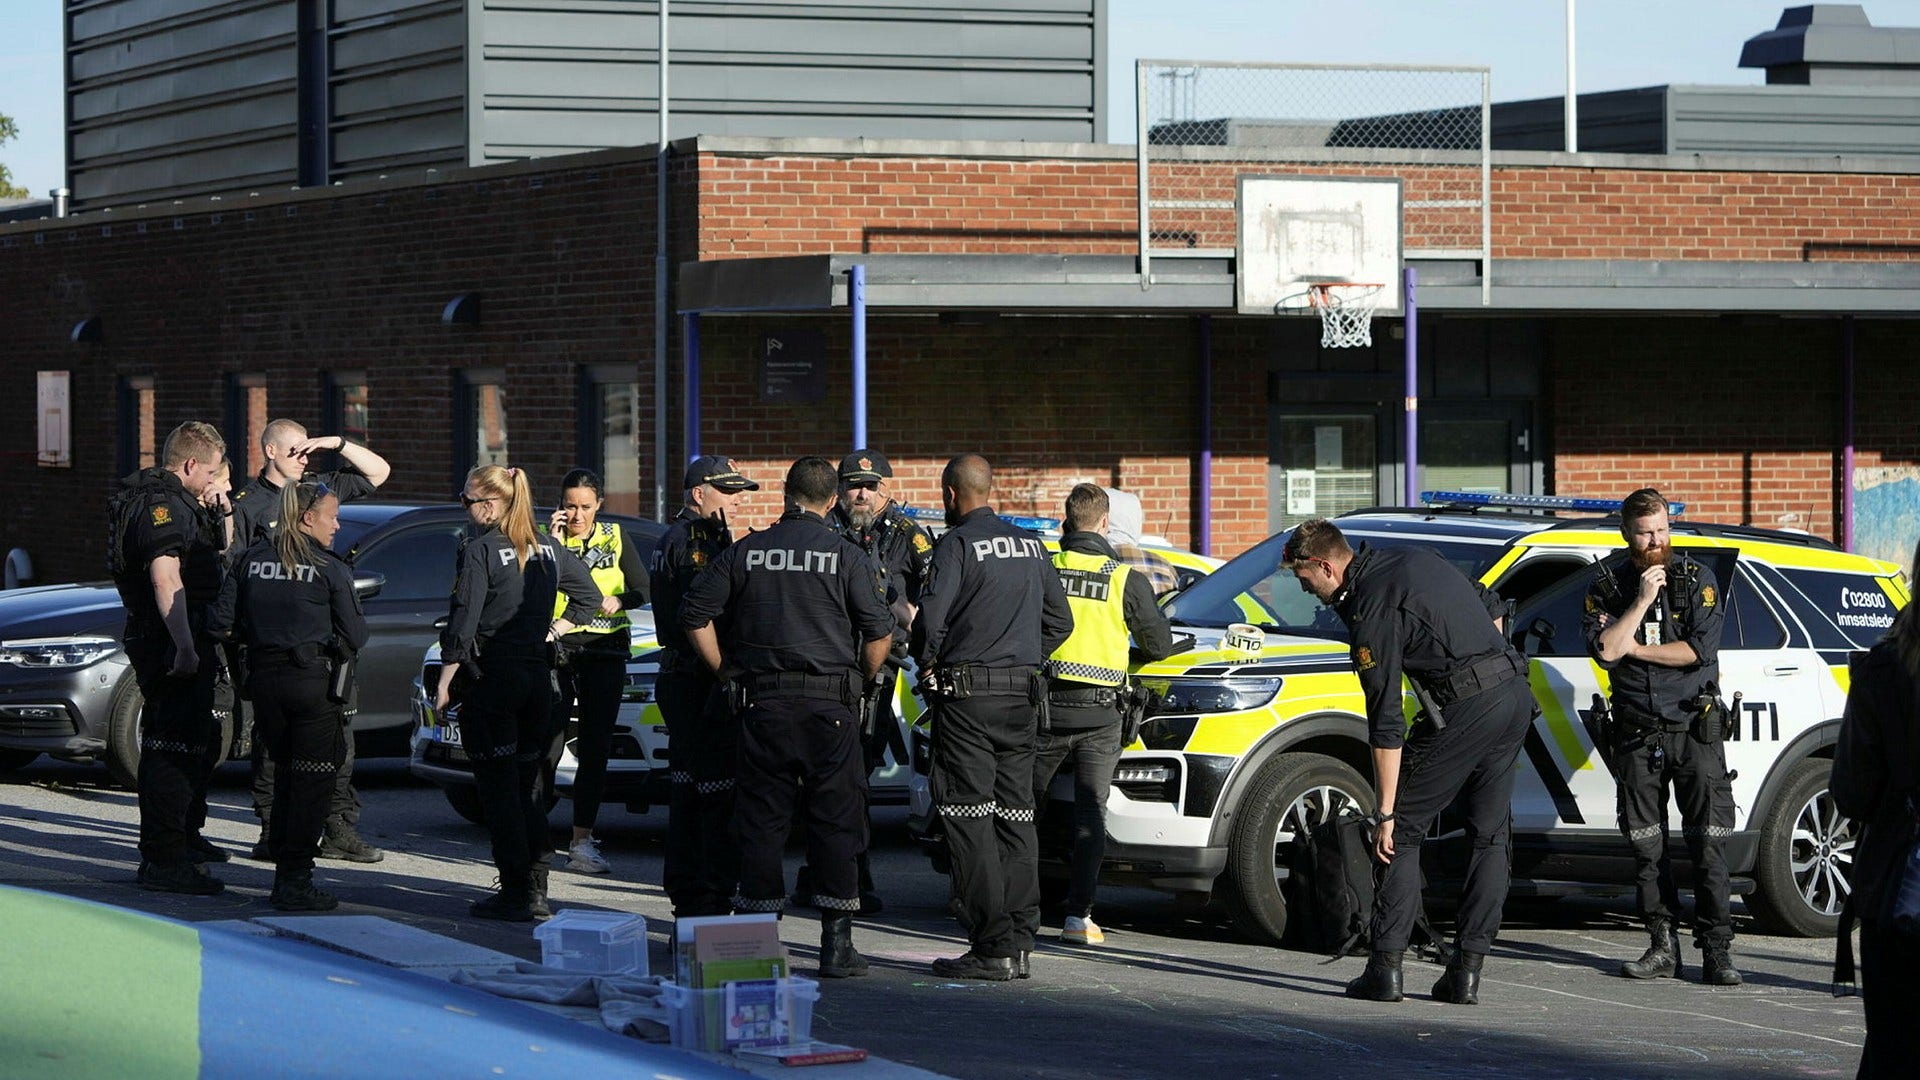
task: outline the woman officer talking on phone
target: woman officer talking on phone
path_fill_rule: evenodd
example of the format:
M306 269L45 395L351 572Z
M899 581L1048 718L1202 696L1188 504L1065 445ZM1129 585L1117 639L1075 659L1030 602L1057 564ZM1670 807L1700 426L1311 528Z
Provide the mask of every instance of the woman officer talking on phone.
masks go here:
M368 639L368 629L354 591L352 570L328 548L339 528L339 501L324 483L304 482L281 488L279 520L290 525L252 545L240 559L235 610L237 638L246 649L247 682L258 732L274 765L275 804L282 809L272 817L268 844L276 869L270 904L283 911L325 911L337 906L337 898L313 886L312 873L337 774L345 755L344 683L331 678Z
M573 828L566 870L592 874L609 873L611 867L591 835L602 800L613 734L624 690L631 640L627 610L647 603L649 576L640 548L619 524L596 520L603 503L601 477L588 469L573 469L563 478L561 501L550 522L549 533L584 564L602 595L594 618L560 640L559 697L555 707L554 730L563 730L577 703L579 722L575 751L578 766L573 789ZM568 598L556 595L553 615L562 616Z
M460 499L480 534L462 542L448 622L441 638L443 665L435 710L456 722L469 755L499 877L499 892L470 905L476 917L522 922L547 914L547 808L538 791L550 737L552 707L550 644L595 617L602 595L578 559L547 542L535 531L529 485L523 470L490 464L470 470ZM569 602L555 618L555 597L562 592Z

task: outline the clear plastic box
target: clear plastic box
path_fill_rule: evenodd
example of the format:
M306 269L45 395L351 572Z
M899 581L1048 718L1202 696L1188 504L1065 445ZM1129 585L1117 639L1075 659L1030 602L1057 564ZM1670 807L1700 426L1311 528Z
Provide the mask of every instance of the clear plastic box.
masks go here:
M760 984L747 983L707 990L686 989L667 979L661 983L661 1000L667 1011L671 1043L676 1048L721 1052L744 1046L789 1045L810 1042L814 1006L820 995L817 981L795 976L774 979L770 995Z
M565 909L534 929L534 934L541 944L543 965L567 971L602 974L649 975L646 919L636 914Z

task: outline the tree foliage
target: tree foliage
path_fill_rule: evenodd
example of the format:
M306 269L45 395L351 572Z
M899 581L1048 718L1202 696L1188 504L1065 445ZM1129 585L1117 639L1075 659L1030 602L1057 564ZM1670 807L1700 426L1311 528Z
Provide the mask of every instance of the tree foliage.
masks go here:
M26 189L13 184L10 171L4 163L0 163L0 198L26 198L29 193ZM17 137L17 126L12 117L0 113L0 147Z

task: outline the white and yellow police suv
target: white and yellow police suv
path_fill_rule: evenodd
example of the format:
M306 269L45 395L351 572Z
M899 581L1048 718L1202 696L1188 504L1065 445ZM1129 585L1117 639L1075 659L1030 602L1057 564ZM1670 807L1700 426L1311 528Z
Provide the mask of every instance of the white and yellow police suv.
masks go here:
M1194 635L1194 648L1135 672L1162 700L1120 760L1109 800L1105 881L1223 899L1239 928L1259 940L1279 942L1287 929L1285 856L1296 831L1350 806L1367 812L1373 805L1364 705L1342 621L1299 587L1282 563L1283 531L1175 596L1165 607L1176 631ZM1750 910L1771 930L1808 936L1831 933L1844 898L1855 827L1834 809L1826 785L1848 682L1848 657L1876 642L1910 594L1901 570L1799 533L1674 521L1672 544L1714 570L1727 613L1720 655L1720 687L1738 715L1725 747L1738 810L1727 861ZM1553 895L1597 889L1630 893L1633 857L1618 831L1614 779L1595 748L1592 718L1608 691L1608 675L1586 656L1580 616L1598 561L1623 548L1617 518L1554 518L1546 512L1605 512L1618 506L1611 501L1426 493L1427 509L1367 509L1336 520L1355 545L1425 545L1515 604L1508 633L1530 660L1530 681L1541 710L1520 755L1513 807L1514 895ZM1428 856L1429 873L1443 880L1465 872L1462 833L1444 817ZM910 826L938 849L923 782L910 796ZM1225 648L1227 629L1237 623L1258 626L1263 640L1252 651ZM1676 807L1669 810L1679 880L1690 883ZM928 733L915 729L915 772L928 768ZM1043 827L1043 859L1066 847Z
M665 723L655 699L659 649L650 605L631 610L631 648L625 688L611 746L604 799L639 814L668 803L670 750ZM454 811L475 824L485 823L458 727L441 721L433 709L431 689L437 686L441 664L437 641L426 650L412 683L413 727L410 740L410 772L441 787ZM907 733L923 714L922 705L912 690L916 675L910 668L897 678L893 696L894 718L900 734L868 778L872 800L879 805L897 805L908 801ZM1201 579L1222 561L1149 542L1145 554L1184 587ZM549 805L571 792L576 771L577 717L555 739L550 758L553 772L548 786ZM1007 519L1057 540L1058 521L1044 518ZM938 528L939 512L917 511L913 516Z

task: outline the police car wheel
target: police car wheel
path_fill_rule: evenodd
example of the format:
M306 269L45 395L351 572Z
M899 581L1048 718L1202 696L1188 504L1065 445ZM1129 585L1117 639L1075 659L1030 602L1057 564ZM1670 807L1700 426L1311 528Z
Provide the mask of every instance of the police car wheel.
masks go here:
M1237 930L1259 942L1278 945L1285 936L1288 920L1284 887L1286 850L1300 828L1324 822L1349 806L1362 814L1371 812L1376 802L1371 786L1352 767L1334 758L1314 753L1283 753L1262 766L1240 804L1229 852L1224 899Z
M475 785L470 784L451 784L442 789L449 804L460 817L475 825L485 825L484 814Z
M1849 891L1843 877L1851 865L1860 825L1838 812L1829 789L1831 761L1814 757L1795 764L1786 775L1780 791L1761 823L1759 848L1755 870L1756 892L1746 898L1749 909L1769 932L1806 937L1831 937L1836 931L1839 913Z
M144 699L130 673L126 677L110 711L106 741L106 764L113 781L119 786L129 791L136 790L140 742L140 719Z

